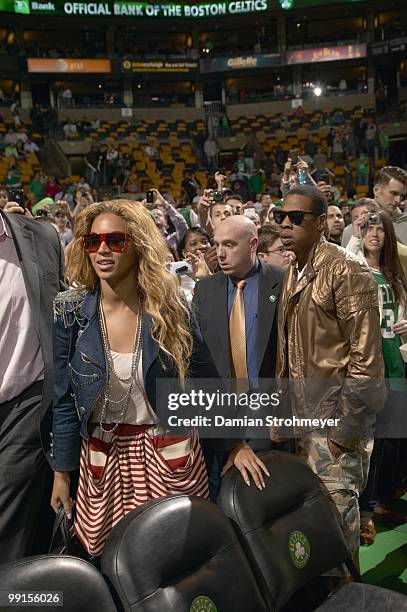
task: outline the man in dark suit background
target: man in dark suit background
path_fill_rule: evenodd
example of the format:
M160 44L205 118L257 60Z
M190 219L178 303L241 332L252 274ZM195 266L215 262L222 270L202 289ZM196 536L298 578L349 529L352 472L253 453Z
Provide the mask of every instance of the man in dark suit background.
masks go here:
M208 347L220 377L224 379L235 379L235 384L243 390L260 390L264 392L273 392L272 379L275 373L277 332L276 309L284 272L281 268L264 265L257 259L256 252L258 242L256 226L246 216L234 216L224 220L215 231L214 239L220 267L222 271L197 283L193 301L193 310L197 318L204 340ZM248 485L250 474L260 490L264 484L264 479L262 463L247 443L243 443L232 451L223 468L223 473L234 464L241 472ZM270 448L270 440L250 440L253 450ZM218 453L214 461L224 463L226 458ZM216 473L216 467L209 473Z
M46 552L49 545L45 526L48 518L49 487L51 483L51 471L44 452L49 446L50 414L53 392L52 369L52 303L57 292L63 289L63 256L61 244L56 229L49 224L24 217L24 210L10 201L0 213L0 563L37 553Z

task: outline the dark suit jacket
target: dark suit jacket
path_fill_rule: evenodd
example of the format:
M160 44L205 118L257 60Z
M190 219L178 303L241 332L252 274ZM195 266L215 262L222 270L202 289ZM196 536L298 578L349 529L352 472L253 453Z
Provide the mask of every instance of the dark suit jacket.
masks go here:
M193 308L204 339L209 349L220 377L229 379L232 375L230 346L228 308L227 300L228 278L222 271L212 276L202 280L195 286ZM272 266L260 264L259 279L258 308L258 325L257 350L259 369L258 378L273 378L275 374L277 327L277 306L284 273L283 269Z
M228 305L228 276L221 272L198 282L195 287L193 303L193 310L197 318L203 338L208 347L220 377L224 379L230 379L232 375L229 330ZM257 349L259 369L258 373L260 390L269 393L274 392L273 381L275 375L277 334L277 305L285 270L277 267L260 264L258 302L258 327ZM265 438L251 439L250 444L254 450L262 450L271 446L265 430Z
M53 362L52 339L53 309L53 300L57 293L65 288L63 281L63 250L57 232L54 227L47 223L33 220L19 214L1 212L12 235L15 243L24 279L27 293L34 319L44 361L44 379L42 403L38 423L44 450L49 449L49 434L51 426L51 406L53 394Z

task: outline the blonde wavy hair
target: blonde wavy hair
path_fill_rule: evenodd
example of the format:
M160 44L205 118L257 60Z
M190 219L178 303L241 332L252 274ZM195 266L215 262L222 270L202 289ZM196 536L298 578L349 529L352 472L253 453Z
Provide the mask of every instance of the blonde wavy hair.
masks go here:
M190 330L190 321L188 308L181 299L178 279L167 271L165 264L168 248L161 234L145 208L140 203L122 199L92 204L81 212L75 220L74 237L71 243L67 260L66 276L70 283L92 291L98 286L99 281L88 255L83 247L82 236L90 232L94 220L100 215L106 213L114 214L124 218L129 239L138 257L138 267L137 282L144 310L152 318L152 336L162 351L173 360L178 371L179 377L183 381L187 373L192 352L192 338Z

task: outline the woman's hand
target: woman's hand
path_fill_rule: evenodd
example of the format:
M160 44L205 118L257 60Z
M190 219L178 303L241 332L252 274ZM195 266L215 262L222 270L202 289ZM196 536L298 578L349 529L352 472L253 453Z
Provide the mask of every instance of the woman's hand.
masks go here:
M394 333L402 335L407 335L407 319L402 319L395 324L392 329Z
M68 519L72 519L72 509L73 503L70 494L70 477L68 472L54 472L54 481L51 499L51 506L56 513L61 503L62 503Z
M211 273L213 273L217 267L218 265L218 259L217 255L216 248L215 246L211 246L205 253L204 257L207 265Z
M209 210L210 204L209 193L210 195L211 190L209 189L205 189L202 195L199 197L197 205L198 210L201 209L205 210Z
M218 171L219 172L216 172L214 176L218 191L222 191L224 187L225 179L226 181L226 176L222 173Z
M199 256L192 253L187 253L186 259L192 266L193 271L192 276L195 280L199 280L206 277L211 275L211 272L207 264L203 253L199 253Z
M265 488L265 483L264 474L270 476L266 466L245 441L233 449L232 450L226 463L222 471L221 476L222 476L234 465L240 472L247 486L250 486L250 480L249 475L250 473L258 489L261 490Z
M153 191L155 195L154 204L155 207L158 207L165 211L170 205L168 201L163 197L159 190L154 188L154 189L150 190Z
M367 218L367 214L363 214L353 221L352 225L353 229L353 236L360 239L361 237L361 228L365 223Z
M291 158L289 157L286 162L284 167L283 180L285 183L289 182L292 170L293 170L293 162Z

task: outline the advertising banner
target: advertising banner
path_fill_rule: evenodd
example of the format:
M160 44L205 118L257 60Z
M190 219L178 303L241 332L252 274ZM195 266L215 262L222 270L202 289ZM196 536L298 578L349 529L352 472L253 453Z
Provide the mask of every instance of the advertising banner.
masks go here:
M344 60L348 60L367 57L367 44L351 44L350 45L334 47L326 47L309 49L305 49L294 51L290 51L286 53L286 64L295 64L312 63Z
M31 58L27 60L28 72L33 73L111 73L111 64L110 60L98 59L73 59L61 58L57 59L41 58Z
M204 58L200 62L201 73L218 72L227 72L245 69L264 68L272 66L281 65L281 55L277 53L272 54L253 54L248 56L228 57L222 57Z
M240 15L263 12L269 9L271 4L275 4L274 0L243 0L233 1L229 0L221 2L168 3L116 1L108 0L104 2L65 2L61 0L38 1L34 0L0 0L0 11L4 11L22 14L34 14L76 16L93 16L155 18L198 18Z
M149 60L125 59L120 62L120 70L127 73L190 73L196 71L198 68L198 62L193 60Z
M66 2L62 0L0 0L0 11L24 14L36 14L66 16L94 16L144 18L199 18L222 17L262 13L268 10L287 10L318 5L328 4L327 0L228 0L217 2L185 2L173 3L120 1L110 0L102 2ZM342 0L342 2L354 2L363 0Z

